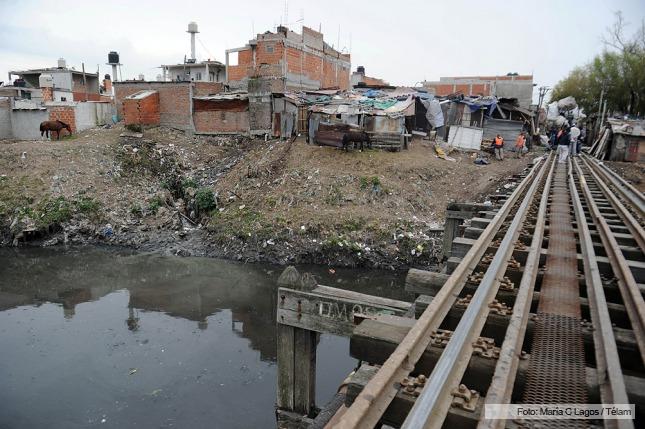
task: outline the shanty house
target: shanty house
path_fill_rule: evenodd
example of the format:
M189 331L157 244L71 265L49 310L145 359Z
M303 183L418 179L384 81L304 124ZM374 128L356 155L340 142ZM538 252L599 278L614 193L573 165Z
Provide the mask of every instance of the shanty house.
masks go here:
M600 160L638 162L645 162L645 126L643 122L633 121L626 121L614 119L609 119L605 128L601 131L599 136L590 149L590 154Z
M223 93L218 95L193 97L193 119L196 133L201 134L249 134L249 98L248 93Z

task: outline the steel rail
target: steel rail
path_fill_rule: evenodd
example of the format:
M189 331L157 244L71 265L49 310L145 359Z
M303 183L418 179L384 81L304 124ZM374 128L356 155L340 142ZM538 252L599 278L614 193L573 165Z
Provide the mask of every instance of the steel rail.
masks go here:
M581 168L576 160L574 160L575 168L579 178L580 187L584 195L593 220L599 233L613 272L617 279L619 289L623 299L623 303L627 311L641 356L641 360L645 363L645 302L639 290L633 274L630 269L608 224L602 215L587 185L587 181Z
M582 161L586 166L589 172L594 179L597 185L608 200L614 209L621 218L625 225L629 230L643 253L645 253L645 230L609 188L587 161L583 159Z
M596 360L596 371L598 378L602 403L608 404L612 403L625 404L629 403L615 338L602 282L597 262L593 243L580 197L574 179L572 165L569 161L569 187L577 225L579 239L591 318L593 326L594 349ZM633 420L605 420L605 427L611 428L628 429L634 428Z
M474 269L486 251L503 222L522 193L526 189L542 166L541 159L529 172L512 193L474 244L469 250L449 278L405 337L376 374L368 383L334 428L371 428L375 426L397 393L400 381L410 373L429 344L432 332L438 328L465 285L467 277Z
M433 428L441 428L452 402L451 390L458 386L472 355L474 342L480 335L490 311L489 305L496 295L514 249L514 242L518 239L522 225L528 214L528 210L534 199L547 167L543 167L537 175L523 199L491 262L452 335L418 397L400 429Z
M645 195L634 187L608 167L596 159L585 154L582 158L586 161L589 160L591 165L609 181L623 198L633 206L641 217L645 217Z
M556 157L552 155L551 164L544 186L544 190L540 202L535 224L535 229L518 289L513 309L499 355L492 381L485 398L485 404L505 404L510 403L527 326L536 281L539 267L540 256L543 242L547 209L549 202L550 190L553 174L555 167ZM485 414L481 413L477 429L502 429L505 425L506 419L485 419Z

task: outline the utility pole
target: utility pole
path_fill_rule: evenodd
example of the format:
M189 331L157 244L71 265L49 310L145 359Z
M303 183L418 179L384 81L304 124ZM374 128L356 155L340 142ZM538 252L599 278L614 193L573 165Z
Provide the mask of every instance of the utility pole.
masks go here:
M603 80L600 98L599 106L598 110L597 127L597 135L600 131L601 127L602 113L602 107L605 89L605 84Z
M544 86L539 87L539 99L536 113L536 117L534 126L535 134L534 138L539 138L539 122L540 112L544 98L550 89L551 88ZM529 145L528 149L532 151L532 141L529 141Z

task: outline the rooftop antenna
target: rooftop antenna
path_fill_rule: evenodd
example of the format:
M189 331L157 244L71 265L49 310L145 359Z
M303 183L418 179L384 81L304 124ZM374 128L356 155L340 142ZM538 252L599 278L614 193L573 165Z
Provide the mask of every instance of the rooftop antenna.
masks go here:
M284 23L285 27L287 25L289 21L288 20L288 0L285 0L284 9Z
M338 29L338 33L336 49L339 49L340 47L340 31L341 27L339 23Z

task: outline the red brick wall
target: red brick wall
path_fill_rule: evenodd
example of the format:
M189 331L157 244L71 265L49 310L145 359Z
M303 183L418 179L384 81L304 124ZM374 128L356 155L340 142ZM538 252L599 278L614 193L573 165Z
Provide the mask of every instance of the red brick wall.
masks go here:
M53 88L48 87L44 87L42 88L41 89L42 93L43 101L53 101Z
M339 87L343 89L348 89L349 83L350 67L343 68L338 64L338 75L336 71L336 65L324 60L322 54L318 55L304 52L294 47L285 47L282 41L266 41L258 41L256 52L256 69L260 68L261 64L280 65L286 56L286 68L289 73L303 74L309 79L320 82L322 87ZM267 76L267 73L260 73L252 68L253 62L252 52L250 48L238 53L238 65L229 67L228 75L229 81L238 81L256 74ZM282 77L282 72L280 68L276 68L273 75ZM273 46L273 52L267 52L267 46ZM344 56L345 60L349 61L349 56Z
M72 92L73 96L73 101L101 101L101 95L96 93L92 93L78 92L74 91L76 92Z
M246 133L249 131L249 112L248 111L204 111L194 112L194 118L195 128L198 133Z
M220 82L194 82L193 96L205 96L217 94L223 92L224 84Z
M49 115L49 120L59 120L69 125L73 133L77 132L76 131L76 125L74 107L72 106L51 106L47 107ZM62 136L68 131L66 130L60 132Z
M125 99L123 103L124 117L125 124L154 125L159 125L160 121L160 114L159 93L156 92L146 97L139 99Z
M159 99L160 125L186 130L192 129L190 113L190 108L192 100L190 98L190 82L115 82L114 84L117 110L120 117L123 117L123 101L127 96L143 90L150 89L159 92Z
M284 50L284 44L280 41L259 41L256 50L256 64L277 64L281 62L283 58ZM267 46L273 46L273 52L267 52Z

